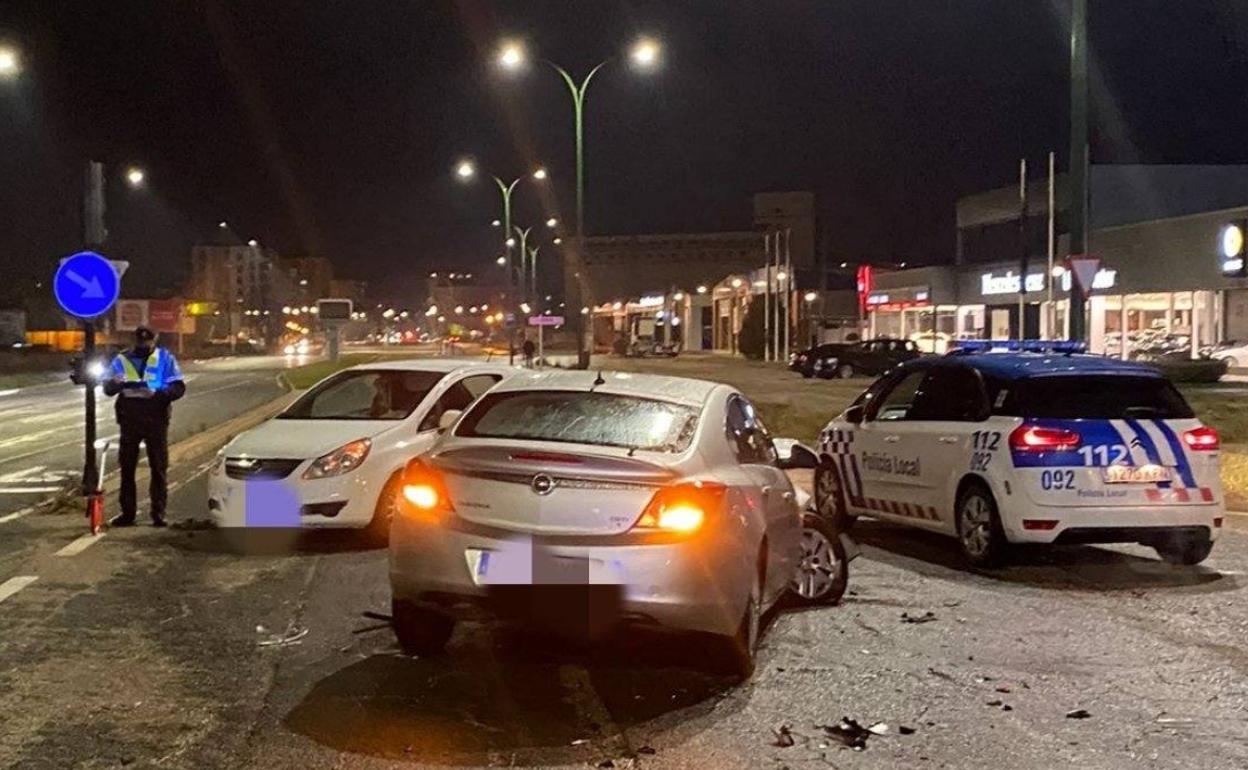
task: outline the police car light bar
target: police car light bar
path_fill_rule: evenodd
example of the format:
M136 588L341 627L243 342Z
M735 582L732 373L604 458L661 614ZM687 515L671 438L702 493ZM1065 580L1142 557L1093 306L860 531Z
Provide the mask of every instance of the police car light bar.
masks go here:
M1069 354L1086 352L1086 344L1080 341L1068 340L956 340L947 353L953 355L961 355L1002 352L1020 352Z

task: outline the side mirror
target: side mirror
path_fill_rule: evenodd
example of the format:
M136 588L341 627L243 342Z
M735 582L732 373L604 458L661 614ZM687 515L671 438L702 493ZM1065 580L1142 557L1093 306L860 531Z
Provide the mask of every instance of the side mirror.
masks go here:
M805 469L815 469L818 465L818 458L815 452L795 439L785 438L778 438L773 441L777 454L777 464L782 470Z
M440 415L438 423L438 432L443 433L453 426L462 414L462 410L451 409L447 409Z
M856 425L862 423L865 417L865 410L862 404L850 406L844 413L844 418L849 422Z

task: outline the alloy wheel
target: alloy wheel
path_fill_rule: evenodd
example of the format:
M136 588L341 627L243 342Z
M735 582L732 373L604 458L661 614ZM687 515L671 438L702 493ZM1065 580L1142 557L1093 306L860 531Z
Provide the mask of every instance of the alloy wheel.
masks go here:
M962 504L961 517L961 529L960 536L964 547L967 553L974 557L982 557L990 550L992 539L992 518L988 502L981 496L977 494L968 495Z
M793 590L804 600L817 601L831 590L834 584L840 567L838 558L832 545L826 536L816 529L807 528L802 531L801 546L802 552L801 559L794 582Z

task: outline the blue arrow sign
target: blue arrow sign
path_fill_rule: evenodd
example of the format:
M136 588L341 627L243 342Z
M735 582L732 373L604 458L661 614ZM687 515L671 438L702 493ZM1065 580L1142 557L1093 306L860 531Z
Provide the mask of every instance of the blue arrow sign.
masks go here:
M81 252L64 259L56 272L53 283L54 295L65 313L82 318L94 318L108 311L118 298L120 291L120 279L110 260L94 252Z

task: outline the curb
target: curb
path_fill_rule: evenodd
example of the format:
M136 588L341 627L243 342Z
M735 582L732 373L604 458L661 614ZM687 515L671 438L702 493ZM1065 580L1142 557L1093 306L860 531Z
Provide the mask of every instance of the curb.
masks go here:
M1248 532L1248 511L1239 511L1225 510L1224 529L1240 532Z

